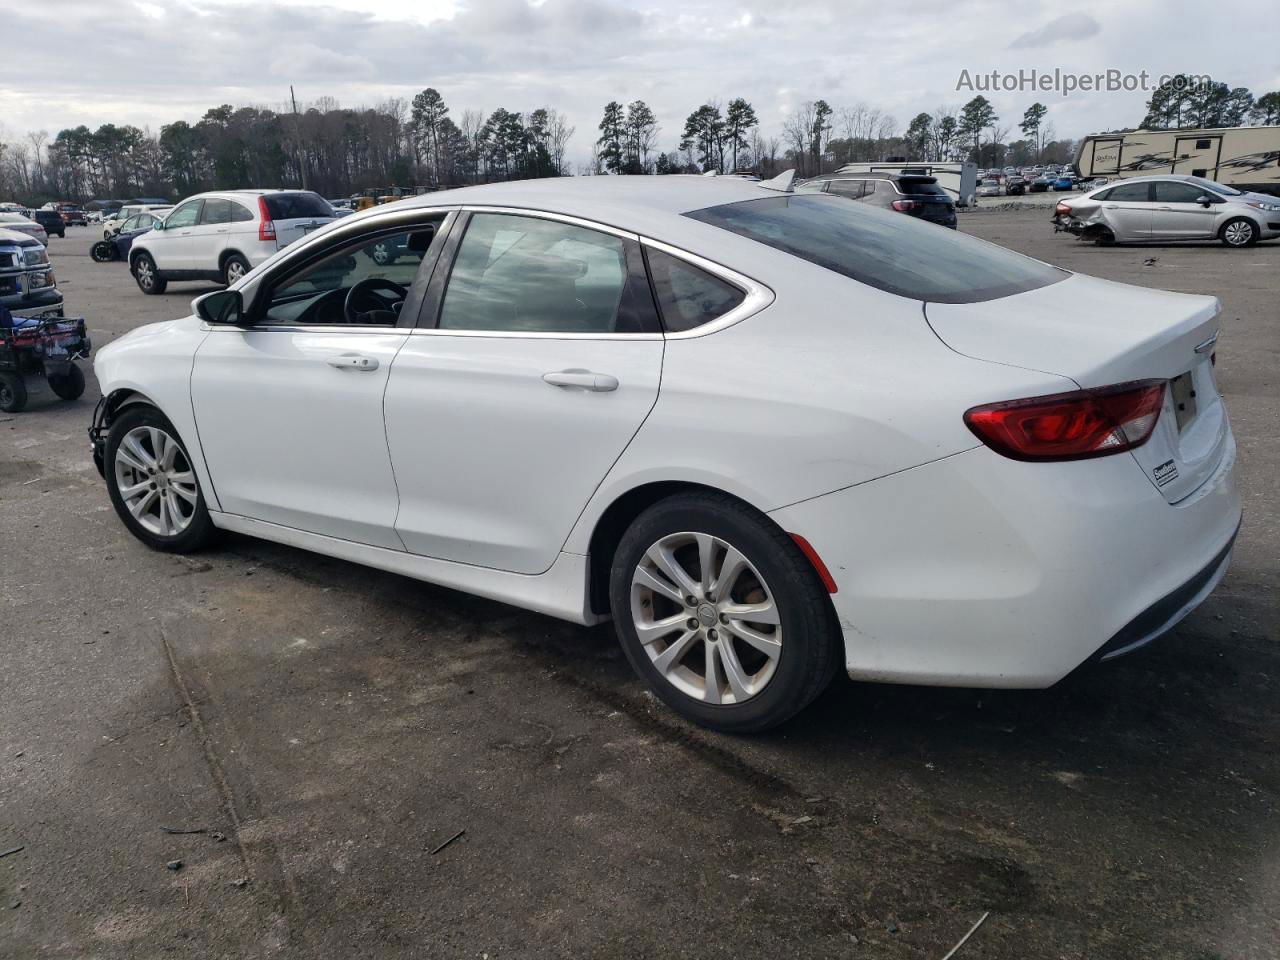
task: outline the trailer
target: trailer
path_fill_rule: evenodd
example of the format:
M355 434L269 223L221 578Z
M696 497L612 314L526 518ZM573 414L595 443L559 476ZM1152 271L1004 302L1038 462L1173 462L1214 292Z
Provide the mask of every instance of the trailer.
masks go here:
M881 162L861 162L844 164L836 173L843 174L893 173L932 176L953 199L957 207L975 206L978 181L976 162L885 161Z
M1121 133L1092 135L1081 140L1074 164L1079 174L1086 179L1103 176L1114 179L1161 174L1187 174L1222 183L1240 190L1280 194L1280 126L1160 130L1140 130Z

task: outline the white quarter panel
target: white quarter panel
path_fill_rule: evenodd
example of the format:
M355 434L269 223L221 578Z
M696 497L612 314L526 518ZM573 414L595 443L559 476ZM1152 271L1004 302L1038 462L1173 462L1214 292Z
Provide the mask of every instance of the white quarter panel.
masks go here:
M663 343L660 337L570 338L447 334L423 331L412 336L394 363L386 396L386 427L400 493L400 510L396 528L409 552L530 575L549 569L584 506L655 404L662 369ZM588 371L617 378L618 389L604 392L550 385L543 374L571 370Z
M201 444L222 511L327 536L393 549L404 549L394 531L397 496L383 425L382 400L392 359L407 337L406 332L323 328L309 330L215 328L198 350L191 380L191 395ZM377 365L367 370L331 366L329 361L347 355L369 358Z

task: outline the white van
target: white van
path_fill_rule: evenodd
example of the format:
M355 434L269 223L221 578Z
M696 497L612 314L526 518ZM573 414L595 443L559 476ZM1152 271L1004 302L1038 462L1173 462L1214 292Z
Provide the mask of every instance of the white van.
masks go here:
M1140 130L1122 133L1091 135L1081 141L1075 161L1077 172L1086 179L1102 176L1121 179L1131 177L1164 174L1188 175L1225 184L1242 191L1253 191L1280 195L1280 126L1160 130Z
M934 177L938 183L953 199L957 207L967 207L975 204L978 182L978 169L975 162L945 162L905 161L901 162L869 162L849 163L840 168L836 173L874 173L878 172L925 175Z
M136 238L130 250L130 269L140 289L147 294L161 294L171 280L215 280L231 285L289 243L337 218L329 203L315 192L296 190L237 190L199 194L180 202L151 231Z

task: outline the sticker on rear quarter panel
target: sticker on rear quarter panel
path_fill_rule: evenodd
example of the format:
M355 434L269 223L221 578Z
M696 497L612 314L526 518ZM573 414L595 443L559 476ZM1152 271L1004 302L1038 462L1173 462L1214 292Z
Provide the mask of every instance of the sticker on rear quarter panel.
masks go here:
M1155 467L1152 472L1157 486L1160 487L1174 480L1178 477L1178 471L1175 462L1171 459Z

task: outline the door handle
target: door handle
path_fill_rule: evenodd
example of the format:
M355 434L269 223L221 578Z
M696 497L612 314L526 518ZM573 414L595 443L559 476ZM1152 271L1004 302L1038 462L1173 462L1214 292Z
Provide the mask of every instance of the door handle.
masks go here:
M379 365L378 359L372 357L354 354L344 354L327 358L326 363L332 367L342 370L352 370L362 372L374 371Z
M1173 212L1173 208L1166 206L1161 206L1154 209L1159 210L1157 211Z
M542 379L548 384L563 388L579 388L594 392L610 392L618 389L619 381L611 375L595 373L583 370L566 370L544 374Z
M1116 205L1112 205L1108 204L1104 205L1104 209L1111 210L1115 210L1120 208Z

